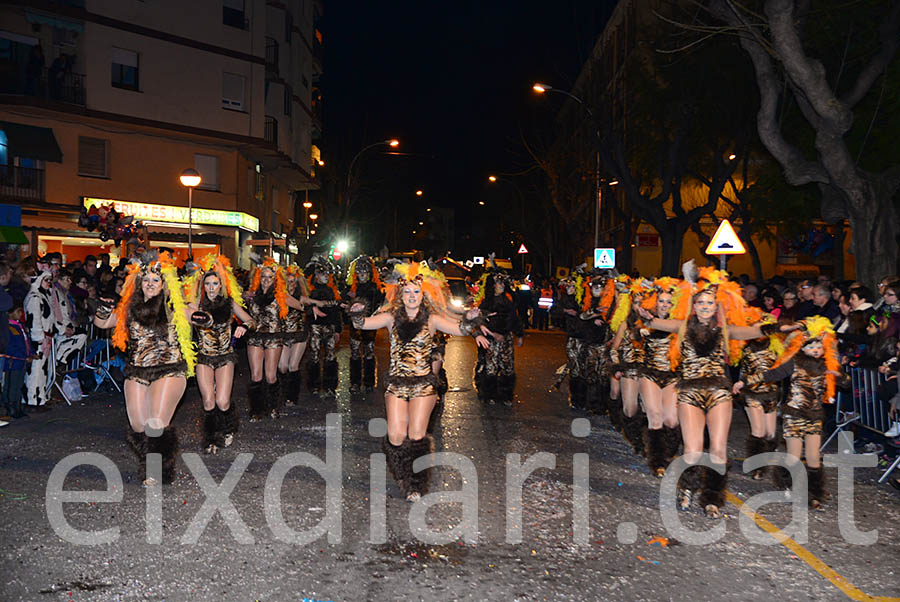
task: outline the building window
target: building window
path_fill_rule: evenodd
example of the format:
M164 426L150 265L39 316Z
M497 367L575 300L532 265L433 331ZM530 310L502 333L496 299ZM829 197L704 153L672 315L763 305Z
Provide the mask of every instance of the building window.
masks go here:
M223 75L223 87L222 104L223 108L233 110L243 111L244 107L244 98L245 78L241 75L225 72Z
M90 177L109 178L109 140L86 137L78 137L78 175Z
M217 171L218 173L218 157L213 155L194 154L195 168L201 175L201 182L198 186L199 189L219 191Z
M111 84L115 87L132 90L139 91L139 57L137 52L129 50L112 47L112 69Z
M284 89L284 114L289 117L291 116L292 100L293 95L291 86L285 84Z
M249 29L249 22L245 15L244 0L223 0L223 24L233 27L245 30Z

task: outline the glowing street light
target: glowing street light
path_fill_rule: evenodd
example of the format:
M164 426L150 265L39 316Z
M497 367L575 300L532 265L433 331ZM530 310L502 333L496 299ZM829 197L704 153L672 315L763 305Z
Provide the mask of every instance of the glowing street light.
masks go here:
M302 205L304 208L305 218L304 223L305 221L304 229L306 233L306 240L309 241L310 232L309 231L309 220L310 216L309 213L309 209L313 206L312 202L306 200ZM315 220L315 217L312 218ZM308 196L308 189L307 194Z
M303 203L303 207L307 209L311 208L312 207L312 203L308 201Z
M484 206L485 204L485 202L483 201L478 201L478 203L480 206Z
M417 195L415 196L423 196L423 190L416 190L415 194Z
M318 214L309 214L309 219L316 221L318 218Z
M732 161L736 159L736 154L730 154L728 158Z
M325 162L324 161L320 159L321 160L317 160L318 165L321 166L325 166Z
M489 177L488 178L490 182L495 182L497 181L497 177L494 175L489 175Z
M394 139L390 139L392 140L387 141L388 145L393 148L395 148L399 146L399 140Z
M192 194L193 188L199 185L202 180L201 176L198 171L192 168L187 168L182 173L179 178L182 185L189 188L189 197L188 216L189 220L188 241L188 256L189 260L193 258L192 253Z
M548 90L554 89L550 86L542 83L537 82L533 84L532 89L537 93L544 93Z
M347 252L349 248L349 244L348 241L344 240L339 240L336 246L336 247L342 254Z

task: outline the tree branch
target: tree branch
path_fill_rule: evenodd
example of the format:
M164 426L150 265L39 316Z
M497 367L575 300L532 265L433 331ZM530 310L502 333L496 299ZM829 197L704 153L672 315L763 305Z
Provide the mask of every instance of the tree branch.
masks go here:
M895 2L894 6L889 15L882 23L879 30L882 45L880 50L860 73L851 91L842 99L842 103L849 108L854 107L868 92L878 77L883 74L896 53L900 42L900 2Z

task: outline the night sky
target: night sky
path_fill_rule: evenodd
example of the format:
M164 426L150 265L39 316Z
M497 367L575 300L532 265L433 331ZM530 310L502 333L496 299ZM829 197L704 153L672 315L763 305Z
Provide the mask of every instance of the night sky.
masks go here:
M415 210L414 190L423 188L427 204L456 208L457 231L471 216L475 203L493 193L485 188L488 173L518 171L529 166L520 142L520 132L536 126L534 120L552 120L562 103L558 95L539 98L529 90L533 81L544 81L557 87L570 89L615 5L615 0L439 2L419 1L402 2L326 2L324 98L325 124L323 147L326 162L338 155L349 157L368 143L393 137L402 140L401 150L412 156L388 157L374 153L360 158L359 168L392 191L390 196L406 211Z

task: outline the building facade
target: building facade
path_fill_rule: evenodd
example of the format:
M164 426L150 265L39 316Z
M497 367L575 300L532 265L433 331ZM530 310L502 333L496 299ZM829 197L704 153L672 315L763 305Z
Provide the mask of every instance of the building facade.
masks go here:
M188 191L178 179L185 168L200 172L202 181L191 193L193 255L217 251L246 266L248 244L276 241L273 247L285 261L297 244L293 237L297 195L318 186L312 166L321 129L321 95L317 87L322 68L321 0L195 0L191 2L126 0L0 1L0 203L20 206L29 253L63 252L69 260L104 251L115 255L124 249L77 225L81 207L112 204L120 211L146 223L151 246L166 246L186 258Z

